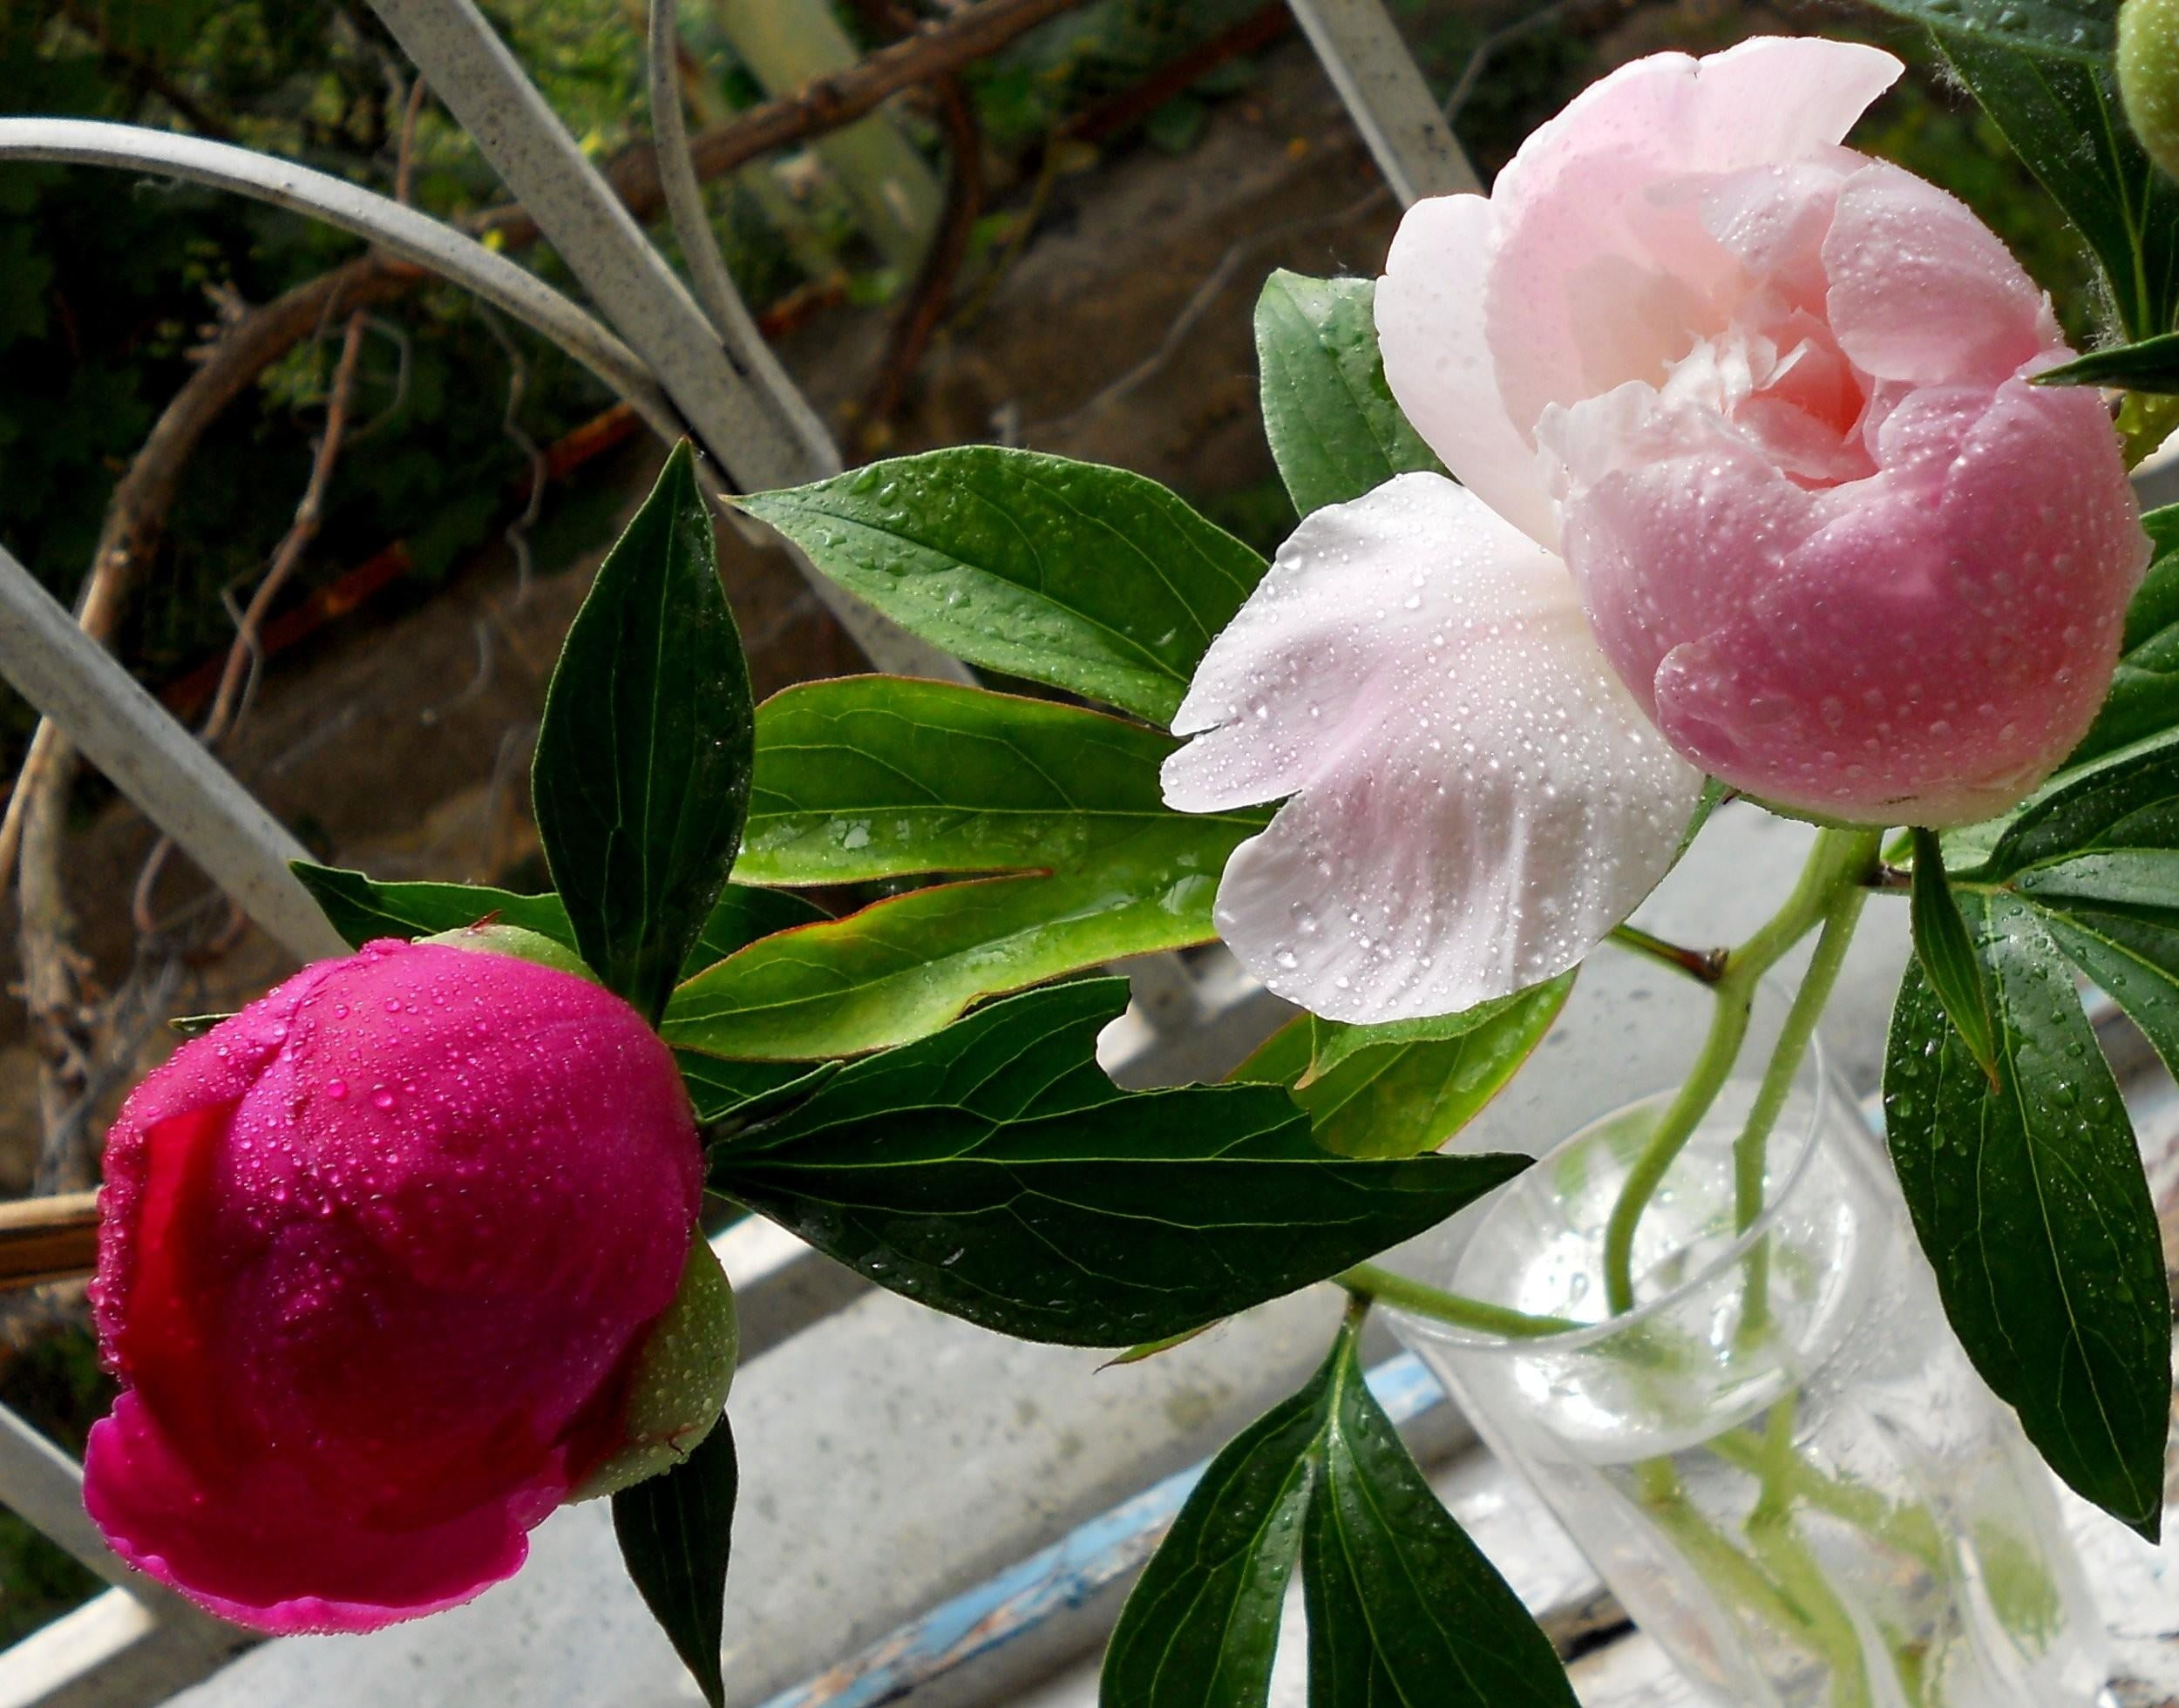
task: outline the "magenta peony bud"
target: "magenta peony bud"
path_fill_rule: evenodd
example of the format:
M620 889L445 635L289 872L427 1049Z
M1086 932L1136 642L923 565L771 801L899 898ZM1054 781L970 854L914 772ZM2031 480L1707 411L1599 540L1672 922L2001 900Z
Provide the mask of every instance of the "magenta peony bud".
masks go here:
M529 1530L627 1444L625 1414L649 1328L675 1298L689 1256L700 1193L700 1156L689 1106L669 1053L634 1010L592 982L527 960L389 940L308 969L178 1053L132 1094L108 1137L100 1265L92 1296L103 1352L125 1390L89 1439L85 1492L89 1512L122 1557L225 1617L266 1632L363 1630L460 1603L520 1566Z

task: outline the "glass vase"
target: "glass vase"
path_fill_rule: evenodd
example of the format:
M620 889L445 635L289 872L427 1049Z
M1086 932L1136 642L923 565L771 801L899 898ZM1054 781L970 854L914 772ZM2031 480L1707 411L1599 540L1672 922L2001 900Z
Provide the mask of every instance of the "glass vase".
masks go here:
M1642 1630L1661 1643L1704 1698L1733 1708L2089 1708L2107 1678L2103 1631L2044 1470L2008 1411L1984 1386L1951 1333L1880 1144L1816 1047L1808 1053L1762 1153L1760 1215L1736 1184L1734 1153L1757 1091L1755 1078L1731 1080L1651 1201L1634 1242L1635 1309L1592 1326L1521 1339L1497 1338L1397 1311L1392 1325L1445 1382L1498 1457L1532 1483ZM1548 1073L1526 1096L1572 1132L1481 1210L1449 1271L1415 1278L1529 1313L1587 1322L1603 1318L1605 1228L1628 1170L1673 1088L1606 1074L1674 1052L1590 1052L1577 1081ZM1742 1068L1760 1074L1787 1004L1768 989L1758 1001ZM1499 1139L1524 1125L1518 1079L1490 1122ZM1572 1083L1597 1085L1592 1109L1569 1108ZM1688 1032L1663 1001L1650 1011L1680 1040Z

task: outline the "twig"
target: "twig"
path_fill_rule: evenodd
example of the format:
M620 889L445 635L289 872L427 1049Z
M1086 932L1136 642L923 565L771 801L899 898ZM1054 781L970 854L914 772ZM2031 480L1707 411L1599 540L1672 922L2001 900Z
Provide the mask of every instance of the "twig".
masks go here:
M328 395L325 424L314 457L309 477L290 525L275 552L268 569L240 616L213 703L199 736L207 747L217 748L237 720L261 656L260 630L274 603L293 575L322 525L326 493L343 448L356 374L369 317L359 310L350 314ZM137 931L149 936L159 929L152 911L153 892L173 844L163 835L154 844L139 874L132 905Z
M308 281L235 321L206 354L202 365L169 403L112 494L78 611L85 632L110 642L139 578L156 550L188 461L212 424L262 372L341 311L384 304L409 294L429 275L419 268L371 251ZM848 69L697 135L690 154L699 178L715 178L766 152L845 125L904 89L956 70L1088 0L981 0ZM64 792L73 777L73 753L60 733L40 722L0 823L0 889L5 888L21 851L32 806ZM656 214L664 201L655 158L648 145L635 145L611 163L608 178L639 220ZM509 203L459 222L469 234L496 238L502 249L526 247L540 234L525 208Z
M1030 437L1042 441L1131 393L1163 369L1176 356L1199 322L1230 286L1241 266L1261 249L1307 229L1343 224L1361 216L1389 198L1389 187L1380 182L1354 201L1327 214L1307 215L1259 230L1231 245L1171 322L1157 348L1139 363L1063 416L1036 424L1027 430Z
M859 410L862 436L870 449L879 449L908 387L948 308L985 200L982 132L973 105L957 74L948 73L934 79L932 86L948 147L949 172L946 201L939 226L893 328L886 355ZM898 0L858 0L862 10L881 28L913 31L916 19Z

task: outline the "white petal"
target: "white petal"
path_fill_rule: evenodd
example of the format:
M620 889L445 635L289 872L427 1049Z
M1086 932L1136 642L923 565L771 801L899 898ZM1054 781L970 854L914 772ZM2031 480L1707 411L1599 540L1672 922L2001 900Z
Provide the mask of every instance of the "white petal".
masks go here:
M1408 210L1394 238L1375 297L1375 316L1388 383L1409 421L1453 474L1501 514L1544 546L1557 545L1557 512L1538 475L1534 444L1512 422L1499 398L1494 358L1484 335L1484 285L1495 246L1492 204L1480 195L1464 194L1427 199Z
M1217 916L1225 941L1272 990L1327 1018L1368 1023L1448 1013L1548 978L1577 963L1667 871L1702 785L1700 773L1671 752L1612 674L1591 635L1565 566L1468 491L1434 475L1413 474L1304 519L1249 602L1207 654L1173 727L1197 737L1165 764L1165 799L1180 810L1217 810L1292 795L1265 832L1237 849L1221 882Z

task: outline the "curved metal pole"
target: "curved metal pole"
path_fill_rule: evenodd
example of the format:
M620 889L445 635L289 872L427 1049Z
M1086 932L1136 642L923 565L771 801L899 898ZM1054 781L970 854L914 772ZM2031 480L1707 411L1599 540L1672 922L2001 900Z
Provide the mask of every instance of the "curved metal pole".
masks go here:
M649 11L648 84L654 146L663 196L697 302L728 349L737 355L760 391L770 396L810 464L805 478L825 478L841 470L841 458L830 434L774 354L749 311L725 265L710 222L692 158L679 85L676 0L651 0Z
M687 431L676 411L635 354L588 313L520 267L417 210L328 174L234 146L144 127L104 122L39 118L0 118L0 158L84 164L159 173L226 189L315 217L363 238L398 257L464 286L562 348L633 404L650 426L670 444Z

